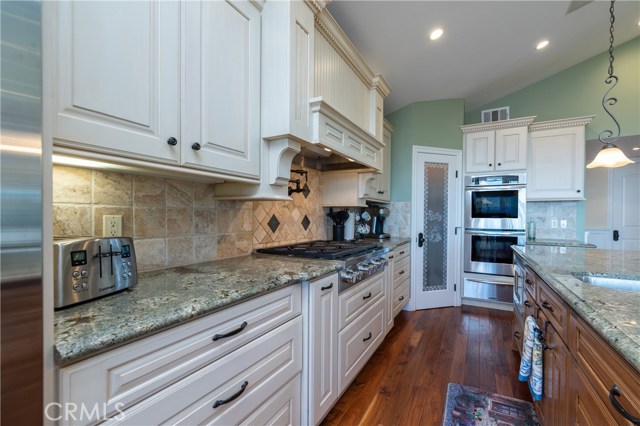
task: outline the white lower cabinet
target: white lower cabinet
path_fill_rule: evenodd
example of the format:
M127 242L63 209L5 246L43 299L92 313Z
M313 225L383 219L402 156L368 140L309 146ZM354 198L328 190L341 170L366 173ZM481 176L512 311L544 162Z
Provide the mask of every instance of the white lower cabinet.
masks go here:
M338 351L337 343L338 329L338 275L336 273L303 285L303 316L305 320L305 340L306 344L303 387L303 402L302 423L306 425L313 425L318 424L338 399L337 355Z
M393 260L391 279L391 285L392 291L390 292L391 304L391 315L393 319L402 309L406 305L410 298L410 274L411 268L410 245L406 244L399 247L392 252Z
M384 315L384 298L379 298L377 302L364 312L354 321L339 333L338 340L338 349L339 357L338 368L339 372L338 379L338 383L340 394L344 391L365 364L382 341L384 337L385 324Z
M302 319L298 317L270 332L147 399L126 411L108 424L159 425L209 424L213 423L225 425L240 424L256 410L276 391L284 386L302 370L302 342L299 337L302 333Z
M88 425L110 417L109 424L190 424L203 423L240 424L288 385L302 370L302 342L301 289L299 285L284 288L155 335L60 369L58 379L59 387L57 400L64 406L71 404L91 410L98 406L100 411L91 416L65 416L61 424ZM299 400L300 387L287 396L294 402ZM300 422L299 407L290 412L296 424Z

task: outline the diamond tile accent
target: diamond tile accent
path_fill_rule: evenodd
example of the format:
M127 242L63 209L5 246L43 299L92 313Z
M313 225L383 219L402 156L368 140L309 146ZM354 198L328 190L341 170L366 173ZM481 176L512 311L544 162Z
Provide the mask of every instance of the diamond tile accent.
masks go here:
M307 230L311 222L310 221L307 215L305 215L301 223L305 231Z
M303 189L302 192L306 200L308 197L310 193L311 192L309 187L307 183L305 183L305 184L302 189Z
M280 224L280 223L275 214L273 214L267 224L270 230L274 233L275 233L278 228Z

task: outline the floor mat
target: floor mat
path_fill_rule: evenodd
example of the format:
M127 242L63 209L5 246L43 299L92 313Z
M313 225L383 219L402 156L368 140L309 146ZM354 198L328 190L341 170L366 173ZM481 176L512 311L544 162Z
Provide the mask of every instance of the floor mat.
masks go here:
M529 402L504 396L479 389L470 386L453 383L448 383L446 399L442 425L447 426L535 426L539 424L533 405Z

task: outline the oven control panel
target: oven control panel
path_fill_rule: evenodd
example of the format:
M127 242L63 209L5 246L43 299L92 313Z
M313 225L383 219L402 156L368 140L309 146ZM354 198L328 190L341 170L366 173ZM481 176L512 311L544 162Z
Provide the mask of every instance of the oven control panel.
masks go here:
M137 283L137 269L135 251L131 238L119 237L115 238L98 238L63 240L54 242L54 308L60 308L86 301L131 287Z

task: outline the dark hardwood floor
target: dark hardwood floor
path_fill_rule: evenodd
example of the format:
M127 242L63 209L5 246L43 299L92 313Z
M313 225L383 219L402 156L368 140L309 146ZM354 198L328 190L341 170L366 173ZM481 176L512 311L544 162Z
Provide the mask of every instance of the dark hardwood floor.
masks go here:
M369 361L325 418L322 425L326 426L373 425L408 425L441 425L447 383L452 382L465 384L520 399L531 400L526 383L517 382L519 356L511 350L511 323L512 313L482 308L464 306L456 308L446 308L409 312L402 311L395 319L395 325Z

